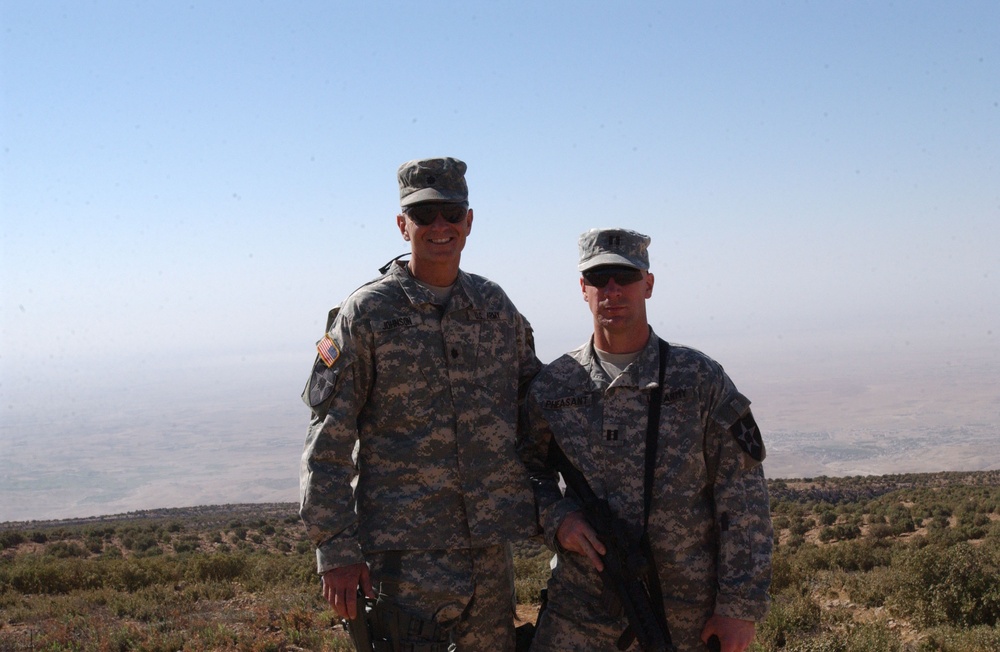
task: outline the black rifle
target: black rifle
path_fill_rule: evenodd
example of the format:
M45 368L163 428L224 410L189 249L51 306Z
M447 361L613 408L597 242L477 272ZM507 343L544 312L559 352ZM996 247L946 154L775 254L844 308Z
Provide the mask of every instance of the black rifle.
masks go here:
M642 652L675 652L663 610L662 599L652 597L661 595L651 555L644 551L649 549L629 534L627 523L615 514L606 500L597 497L580 471L570 463L556 442L551 440L549 452L551 464L561 473L566 484L580 499L584 515L607 549L603 559L604 569L600 572L610 612L614 615L624 613L629 624L616 644L623 651L636 639ZM649 590L654 581L657 587Z

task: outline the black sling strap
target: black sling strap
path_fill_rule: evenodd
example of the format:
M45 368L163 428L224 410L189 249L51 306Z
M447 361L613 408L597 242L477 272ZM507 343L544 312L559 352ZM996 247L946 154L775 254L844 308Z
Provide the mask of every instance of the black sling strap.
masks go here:
M648 527L649 517L652 500L659 432L660 413L663 396L663 387L665 379L665 370L667 358L669 354L669 345L663 340L658 338L659 363L658 386L650 393L645 454L644 507L644 534Z
M669 632L666 614L664 609L662 591L656 563L648 533L648 525L652 501L659 433L660 414L664 388L666 363L669 355L669 345L662 339L658 338L659 364L658 386L651 392L650 397L645 454L644 509L644 527L640 543L643 551L649 561L650 569L650 586L648 587L651 599L657 607L654 613L664 631Z

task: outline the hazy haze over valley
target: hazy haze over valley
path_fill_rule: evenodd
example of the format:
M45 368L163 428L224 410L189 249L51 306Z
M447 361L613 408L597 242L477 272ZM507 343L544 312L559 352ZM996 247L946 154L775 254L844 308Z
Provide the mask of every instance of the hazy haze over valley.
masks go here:
M298 397L309 367L309 349L298 355L244 356L176 362L153 373L152 364L115 368L111 375L68 370L61 377L41 370L28 385L30 391L8 389L0 431L0 522L100 515L155 508L228 503L297 501L298 460L309 413ZM925 355L905 358L841 357L836 365L799 351L801 364L775 363L776 357L728 348L723 340L713 343L730 374L751 399L769 450L765 468L769 478L1000 469L1000 398L995 377L1000 361L986 352L971 361L926 350ZM551 337L541 337L544 361L556 356Z

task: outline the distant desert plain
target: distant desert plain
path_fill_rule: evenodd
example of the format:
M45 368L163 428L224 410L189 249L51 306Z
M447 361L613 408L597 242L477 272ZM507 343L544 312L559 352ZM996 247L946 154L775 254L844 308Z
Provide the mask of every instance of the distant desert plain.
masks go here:
M301 363L247 358L220 365L177 364L175 371L144 375L142 366L104 375L100 382L75 378L71 369L57 377L38 377L25 386L4 385L0 430L0 522L56 519L116 514L145 509L245 503L297 502L298 464L309 412L298 397L305 380ZM823 374L816 374L808 363L794 369L774 367L725 351L728 372L751 400L768 449L764 470L771 479L1000 469L1000 357L995 353L961 361L911 356L906 364L889 358L864 370L817 359Z

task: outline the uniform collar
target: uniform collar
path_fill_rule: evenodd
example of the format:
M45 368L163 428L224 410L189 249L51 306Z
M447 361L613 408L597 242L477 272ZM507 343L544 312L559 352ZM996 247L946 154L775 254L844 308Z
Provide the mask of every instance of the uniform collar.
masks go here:
M601 365L594 348L594 339L593 334L581 360L581 364L586 367L591 376L602 378L604 386L637 388L643 390L658 387L659 362L658 339L653 329L649 326L649 339L637 358L632 362L614 382L608 376Z
M432 293L411 276L407 268L407 261L396 261L388 274L397 280L412 305L434 304L436 299ZM481 297L470 276L460 269L446 310L451 311L475 306L481 303Z

